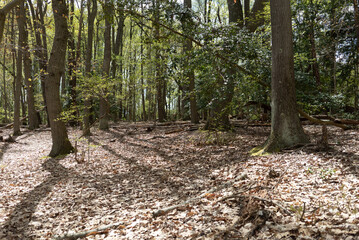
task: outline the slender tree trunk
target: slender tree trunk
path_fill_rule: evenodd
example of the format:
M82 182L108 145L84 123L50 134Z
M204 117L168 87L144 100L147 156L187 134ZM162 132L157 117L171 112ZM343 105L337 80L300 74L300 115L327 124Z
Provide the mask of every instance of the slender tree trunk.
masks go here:
M156 60L156 77L157 93L156 91L157 97L157 104L158 118L160 122L164 122L166 118L165 103L165 94L164 96L165 83L162 66L161 53L159 47L159 46L156 46L155 50ZM155 38L157 42L157 45L159 44L160 40L160 27L159 22L160 18L159 13L160 15L160 0L155 0L155 24L154 22L155 27L154 34L155 34Z
M117 115L121 121L122 117L122 68L122 54L123 44L124 22L125 18L123 13L121 10L118 17L118 25L117 29L116 38L113 45L113 52L114 56L120 56L119 64L115 58L112 62L112 76L115 80L117 75L117 70L120 64L119 73L120 71L119 78L118 89L117 89L120 95L119 105L119 109Z
M39 127L39 123L36 110L35 108L34 87L31 71L31 61L28 42L28 32L25 24L21 24L20 26L19 24L19 31L23 32L24 40L21 46L24 51L23 55L24 67L25 80L27 96L28 112L28 121L29 129L33 130ZM22 21L26 22L26 13L25 9L23 5L20 5L21 18L25 18Z
M43 8L43 1L39 0L37 2L37 6L36 13L31 1L29 1L30 10L32 15L35 39L36 42L35 53L36 58L39 64L39 72L41 84L41 88L46 114L47 124L49 125L50 121L48 115L46 98L45 93L45 78L47 70L47 46L46 33L46 29L43 24L44 23Z
M77 51L75 41L75 34L74 15L75 7L74 0L70 0L69 11L70 12L69 23L70 26L72 31L69 31L68 46L68 81L70 93L70 106L74 108L76 108L77 104L77 96L76 89L77 79L76 74L77 64L76 53ZM77 111L74 111L72 116L69 122L71 126L75 126L77 123L76 119L77 117ZM66 87L67 86L63 85L62 89L65 94ZM65 81L65 77L63 77L62 80Z
M131 20L130 27L129 46L129 51L128 62L130 63L128 66L129 79L128 94L129 98L128 99L129 118L128 119L129 121L133 121L134 119L134 114L133 107L135 103L133 99L134 89L134 76L133 65L135 64L133 60L134 57L132 56L133 54L132 44L133 30L133 24Z
M1 43L3 36L5 25L6 15L13 9L17 6L26 1L24 0L12 0L0 9L0 43Z
M271 133L264 147L260 148L255 154L261 154L264 152L275 152L288 147L293 147L297 145L309 142L308 138L305 134L301 125L297 111L294 72L294 57L292 31L291 16L290 1L286 0L271 0L270 4L271 10L272 40L272 55L271 100L272 109L271 112Z
M140 67L141 75L141 88L142 106L142 119L143 121L147 121L146 106L145 98L145 94L144 75L144 48L142 43L144 42L143 39L143 29L141 28L140 36L141 40L140 53L141 63ZM141 1L141 14L143 14L143 1Z
M45 90L48 107L52 138L52 148L49 156L53 157L64 154L68 154L74 150L69 140L65 124L62 120L59 120L62 110L60 96L59 92L60 80L65 70L65 63L67 44L68 36L69 36L67 23L68 15L68 11L65 0L52 0L52 5L55 24L55 34L48 67L48 73L45 80Z
M355 103L355 108L358 109L358 88L359 90L358 81L359 72L358 74L359 55L359 13L358 0L353 0L354 7L355 21L355 25L357 45L357 52L356 57L357 61L355 65L355 86L355 99L354 97Z
M13 135L19 135L21 134L20 129L20 103L22 80L22 73L23 49L20 47L17 52L16 69L15 87L14 90L14 120L13 131ZM25 24L24 19L25 18L20 15L22 14L21 7L23 8L23 5L17 9L16 13L16 17L19 28L19 29L23 29ZM24 44L22 44L24 40L24 32L19 30L18 46L22 46Z
M93 39L94 27L94 23L97 13L97 0L88 0L87 2L88 18L88 28L87 49L85 59L85 77L89 78L91 75L91 63L92 59ZM84 100L84 107L83 128L83 134L84 136L88 136L91 134L90 129L90 123L91 103L91 99L88 93L85 97Z
M195 76L194 71L191 66L188 64L185 66L185 70L189 83L189 87L188 85L190 103L191 121L193 123L199 123L199 118L198 114L196 97L195 90ZM184 52L188 54L187 61L187 63L191 63L190 62L190 56L192 49L192 41L188 39L186 39L184 45ZM186 32L187 31L191 28L193 24L191 15L190 14L185 20L184 18L183 27ZM191 0L184 0L184 7L189 11L189 15L192 7L192 3ZM209 15L208 18L209 20Z
M313 18L316 16L309 15L310 20L309 21L309 38L311 46L311 58L313 63L312 64L312 69L313 75L316 81L317 86L320 90L321 86L321 81L320 76L319 65L317 59L317 54L315 40L315 35Z
M104 7L105 19L105 31L104 36L105 42L104 53L104 57L102 70L104 79L105 78L109 78L111 59L111 32L112 16L111 5L109 0L106 0L105 3ZM99 129L103 130L107 130L109 127L109 121L110 105L108 99L109 101L107 94L107 90L104 91L105 96L100 96L100 112Z
M6 60L6 47L4 47L3 50L3 87L4 95L3 93L4 103L4 110L5 114L4 119L5 122L8 122L8 103L7 94L7 90L6 85L7 87L6 76L6 64L5 66ZM7 45L7 39L5 39L5 45ZM9 27L9 24L8 25Z

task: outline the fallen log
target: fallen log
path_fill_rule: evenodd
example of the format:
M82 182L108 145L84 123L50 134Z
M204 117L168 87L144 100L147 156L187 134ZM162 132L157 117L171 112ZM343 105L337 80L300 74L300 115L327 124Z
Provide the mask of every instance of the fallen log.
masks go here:
M329 125L339 127L345 130L349 129L348 127L343 124L337 123L333 121L323 121L319 119L313 117L304 112L303 110L299 109L298 108L298 113L310 121L310 122L322 125Z
M152 213L153 218L155 218L161 216L162 216L173 210L187 205L191 203L199 200L203 198L209 194L212 193L219 191L231 185L236 181L239 180L243 180L247 178L247 174L242 174L241 176L237 178L223 184L219 186L215 187L208 191L198 196L196 196L185 201L179 204L175 205L162 209L160 209Z

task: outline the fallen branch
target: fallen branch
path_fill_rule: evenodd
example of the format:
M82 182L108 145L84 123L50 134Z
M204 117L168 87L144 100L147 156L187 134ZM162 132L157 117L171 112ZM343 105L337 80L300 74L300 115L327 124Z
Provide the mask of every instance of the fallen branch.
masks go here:
M358 125L359 123L359 121L358 120L346 119L335 119L334 122L336 123L345 124L354 125Z
M348 127L342 124L334 122L335 121L323 121L319 119L313 117L304 112L303 110L299 109L298 110L298 111L300 114L311 122L322 125L330 125L342 128L343 130L347 130L348 128Z
M5 128L4 129L12 127L14 125L14 121L13 123L8 124L1 128ZM21 117L20 122L21 122L25 120L28 116L26 116L22 118Z
M175 205L162 209L160 209L152 213L152 216L155 218L161 216L162 216L173 210L187 205L191 203L199 200L203 198L207 195L211 193L219 191L231 185L236 181L239 180L243 180L247 178L247 174L242 174L241 176L237 178L223 184L219 186L215 187L208 191L200 195L189 199L179 204Z
M124 226L128 224L123 222L118 222L113 224L103 226L98 228L82 232L74 233L67 233L63 235L53 237L53 240L62 240L64 239L73 240L93 235L102 234L108 233L108 229L118 227L122 225Z

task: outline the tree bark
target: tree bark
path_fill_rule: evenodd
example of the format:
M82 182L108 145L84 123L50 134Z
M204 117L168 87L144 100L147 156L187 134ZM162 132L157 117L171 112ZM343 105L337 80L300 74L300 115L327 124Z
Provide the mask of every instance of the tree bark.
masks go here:
M45 90L48 107L48 111L50 122L52 138L52 148L49 156L54 157L60 155L67 154L73 151L73 148L69 140L65 124L62 120L60 120L62 110L59 90L60 80L65 69L65 63L67 44L67 40L69 35L67 22L68 16L68 11L65 0L52 0L52 5L55 24L55 33L54 40L48 66L48 73L45 80Z
M41 0L37 0L37 8L36 13L30 0L29 3L31 13L33 20L33 25L36 44L35 53L36 58L39 64L39 72L41 84L41 88L44 104L46 110L46 114L47 124L49 125L50 121L48 115L46 98L45 93L45 77L47 70L47 50L46 29L44 26L44 14L42 2Z
M95 19L97 14L97 0L91 0L87 1L88 18L87 49L85 59L85 77L88 78L91 76L91 68L93 44L94 24ZM90 128L90 123L91 103L91 99L90 97L87 93L84 99L84 107L83 128L83 136L87 136L91 135Z
M26 1L24 0L13 0L7 4L2 8L0 10L0 43L1 43L3 36L5 26L5 22L7 13L8 13L14 8L24 2Z
M25 40L20 45L24 52L23 51L24 70L26 89L27 94L26 95L27 99L28 117L28 121L29 129L33 130L39 127L39 121L35 107L34 88L34 86L31 71L31 61L28 42L28 32L26 26L26 12L23 4L21 4L20 7L20 14L21 14L20 18L24 18L18 21L24 21L24 24L19 25L19 31L23 32L22 34L24 38L23 40Z
M117 75L117 70L119 67L119 80L117 92L118 91L120 95L119 105L119 109L117 115L120 120L122 119L122 91L123 85L122 80L123 82L122 71L122 67L123 63L122 57L123 41L124 27L124 23L125 17L122 11L121 10L118 17L118 24L115 42L113 48L113 52L114 56L120 56L119 62L117 62L115 58L112 62L112 77L115 79Z
M293 43L291 17L290 1L286 0L271 0L270 4L271 12L272 38L272 63L271 86L272 90L271 95L271 103L272 107L271 116L271 134L262 148L253 150L253 154L261 154L265 152L275 152L280 150L286 148L309 142L308 138L304 132L299 119L296 103L296 98L294 74L294 62Z
M357 42L357 51L359 54L359 13L358 0L353 0L354 9L355 25L356 34Z
M247 28L248 28L250 32L254 32L256 29L264 24L264 17L261 13L263 12L265 5L265 4L269 2L269 0L256 0L249 14L247 23Z
M189 84L188 86L190 103L191 121L193 123L199 123L199 117L197 108L197 104L195 90L195 77L194 70L188 64L190 61L190 56L192 49L192 41L188 39L185 39L184 48L184 52L188 55L187 58L187 64L185 67L186 76L188 80ZM187 17L184 19L183 24L184 31L189 31L193 25L191 14L192 6L192 0L184 0L184 7L188 13Z
M243 10L242 5L240 0L235 1L233 0L227 0L228 9L229 13L229 23L235 23L240 27L244 26L243 25Z
M18 46L20 46L18 49L17 53L16 68L16 73L14 93L14 116L13 135L19 135L21 134L20 129L20 100L22 81L23 75L22 77L22 72L23 50L21 46L22 46L24 41L24 31L21 31L21 29L25 28L24 16L21 16L22 14L21 8L23 8L23 4L19 7L16 12L16 17L17 21L20 31L19 30Z
M156 46L155 48L156 62L156 74L157 96L157 104L158 118L160 122L164 122L166 118L165 103L165 80L163 74L163 68L161 58L161 53L159 47L160 46ZM160 16L159 15L160 9L159 11L160 5L160 0L155 0L155 17L154 28L155 26L154 32L155 38L157 42L157 45L159 44L160 40L160 29L159 20Z
M74 4L74 0L70 1L69 9L70 13L69 14L69 24L72 29L71 30L73 31L69 31L68 46L68 81L70 93L70 106L74 108L76 108L77 104L77 93L76 89L77 81L76 72L77 66L76 51L75 36L74 15L75 8ZM72 116L69 121L70 126L75 126L77 123L76 119L77 117L77 111L74 111ZM65 91L65 84L62 89ZM64 81L65 79L66 78L61 79Z
M104 79L105 78L109 78L111 59L111 28L112 20L111 22L112 16L111 5L109 0L106 0L105 3L104 7L105 19L105 30L104 37L105 41L104 52L104 57L102 71ZM110 107L107 94L107 90L104 90L104 92L105 96L100 96L100 106L99 114L100 112L99 129L102 130L107 130L109 127L109 119Z

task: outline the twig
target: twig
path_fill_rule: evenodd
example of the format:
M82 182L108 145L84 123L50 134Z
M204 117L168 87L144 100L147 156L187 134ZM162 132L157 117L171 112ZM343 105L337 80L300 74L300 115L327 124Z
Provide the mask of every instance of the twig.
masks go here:
M62 240L64 239L73 240L84 237L92 235L103 234L107 233L110 228L119 227L117 226L123 225L127 225L127 223L122 222L118 222L113 224L103 226L98 228L82 232L74 233L67 233L63 235L58 235L54 237L53 236L53 240Z
M152 213L152 216L155 218L159 216L162 216L175 209L188 205L188 204L196 201L201 199L207 195L208 194L219 191L225 188L230 185L232 185L235 181L239 180L243 180L247 178L247 174L242 174L241 176L228 182L216 187L215 187L208 191L200 195L189 199L179 204L175 205L162 209L160 209Z
M303 206L303 208L302 213L300 219L300 221L303 221L304 216L306 209L306 205L304 201Z
M251 197L253 198L264 202L268 202L273 204L279 207L280 208L286 213L291 216L292 214L291 212L280 204L276 202L273 200L262 198L255 196L249 196L247 197Z

